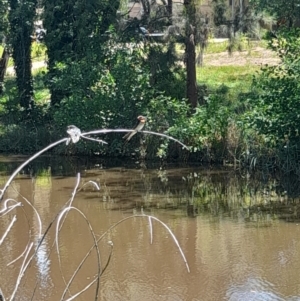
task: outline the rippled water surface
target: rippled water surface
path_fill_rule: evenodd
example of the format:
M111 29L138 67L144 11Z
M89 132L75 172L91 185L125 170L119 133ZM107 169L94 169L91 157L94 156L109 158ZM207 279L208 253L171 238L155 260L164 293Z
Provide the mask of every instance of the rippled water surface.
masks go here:
M10 199L7 204L11 206L22 201L22 207L17 207L4 215L0 216L0 286L5 300L9 300L18 281L18 277L26 256L25 265L32 255L33 259L25 269L16 293L15 300L68 300L94 281L100 270L106 269L100 279L99 296L98 300L165 301L189 300L194 301L286 300L291 301L300 300L300 235L298 191L299 181L275 179L269 176L238 173L230 169L194 167L159 166L153 167L136 165L132 166L122 163L107 165L102 162L60 161L53 161L48 158L30 166L22 171L9 187L1 204L3 209L5 199ZM13 162L1 162L2 175L0 181L2 188L8 178L6 174L18 166L24 159L14 159ZM150 224L147 215L151 215L167 225L176 237L186 257L190 270L188 271L179 249L168 230L159 221L153 220ZM96 300L96 282L73 300ZM77 184L79 189L75 196L68 214L58 218L57 215L72 195ZM34 210L26 201L32 204L42 220L42 234L51 226L39 248L39 220ZM94 240L99 240L100 265L97 259L95 247L82 265L81 262L94 244ZM29 241L33 243L31 251L26 255ZM100 185L100 192L96 187L90 180ZM59 235L55 234L62 224ZM11 224L15 216L17 220Z

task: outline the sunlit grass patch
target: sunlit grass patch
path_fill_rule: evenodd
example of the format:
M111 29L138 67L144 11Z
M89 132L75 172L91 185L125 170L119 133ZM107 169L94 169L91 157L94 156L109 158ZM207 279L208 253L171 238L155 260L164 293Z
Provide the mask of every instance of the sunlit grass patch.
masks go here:
M221 85L225 85L231 88L235 88L239 87L240 91L245 91L249 89L252 81L253 75L259 70L259 66L252 65L238 66L234 66L228 65L230 66L206 66L201 68L197 68L197 79L198 83L205 84L209 87L213 88L213 89L218 87Z
M233 48L233 51L238 51L238 47L239 48L243 51L247 51L251 54L253 49L258 47L267 49L267 42L264 40L254 40L254 41L243 38L236 42L236 47ZM210 40L209 39L207 48L205 50L205 54L211 54L216 53L227 52L228 50L229 41L225 40L221 42L215 42L214 40Z
M37 69L33 70L34 82L34 98L37 104L45 104L49 102L50 100L50 93L49 89L45 86L45 76L47 72L47 68L45 67L44 67Z
M46 66L42 66L44 67L37 68L32 70L32 74L34 77L40 74L46 74L47 72L48 71Z
M46 55L46 46L42 43L33 42L31 46L31 55L32 61L45 61ZM8 67L12 67L14 64L12 57L9 58ZM0 45L0 56L1 58L4 48L4 47Z
M43 43L33 42L31 48L31 56L33 61L41 61L45 60L46 54L46 47Z
M13 60L11 57L9 58L8 67L13 66ZM0 46L0 57L1 59L3 52L4 48L1 44Z
M218 42L208 41L208 45L206 49L205 48L205 53L215 53L226 52L227 50L228 45L228 41L220 42Z
M43 68L35 69L33 71L34 95L34 98L37 104L44 104L49 102L50 97L50 93L49 89L45 86L45 82L44 78L47 71L46 67L41 67ZM7 76L5 80L4 89L5 94L4 92L0 97L0 112L1 112L8 102L9 102L17 97L17 94L15 78L14 76Z

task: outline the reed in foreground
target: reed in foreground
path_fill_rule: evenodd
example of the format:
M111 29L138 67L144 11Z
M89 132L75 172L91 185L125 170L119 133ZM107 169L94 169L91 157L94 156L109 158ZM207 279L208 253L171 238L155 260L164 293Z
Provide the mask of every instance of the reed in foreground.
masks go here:
M134 130L120 129L105 129L82 133L77 127L74 131L74 126L72 131L67 131L69 136L53 143L31 157L17 168L9 178L0 193L0 202L3 206L0 210L0 217L4 219L11 219L6 229L0 238L0 248L4 245L19 216L23 213L30 230L32 227L38 232L37 236L33 235L28 229L27 238L27 243L22 253L16 258L11 261L8 266L14 264L18 270L18 275L11 285L10 290L6 289L4 293L0 285L0 300L17 300L17 293L22 295L22 281L27 272L29 267L33 265L33 260L37 258L39 252L43 246L46 238L51 241L50 229L54 229L54 237L51 245L48 249L43 261L42 265L48 264L51 253L55 251L59 265L61 276L63 280L65 288L61 295L60 300L73 300L88 290L94 289L94 300L99 300L99 295L100 281L101 277L108 267L113 253L114 243L110 240L108 241L109 249L109 254L103 265L101 259L101 250L98 244L110 235L112 230L116 229L120 225L130 219L135 218L141 218L148 222L150 235L150 242L152 245L153 239L153 223L157 223L165 228L171 237L179 251L188 273L190 269L182 249L177 239L171 229L159 219L153 216L144 214L138 214L127 217L110 226L101 236L97 235L85 213L74 205L74 200L76 196L86 185L90 185L97 190L101 190L101 184L94 181L89 181L80 187L80 183L81 175L77 174L76 183L70 198L58 212L49 224L45 225L37 209L32 202L19 194L20 201L11 198L3 199L8 188L12 185L12 181L23 168L46 151L60 144L77 143L81 138L105 144L106 142L98 138L94 138L89 136L115 132L131 132ZM75 212L86 222L86 226L91 235L93 241L82 260L74 270L73 274L68 281L64 275L64 266L61 259L61 248L59 242L61 230L71 211ZM72 292L70 288L74 280L92 253L96 255L97 276L91 277L92 280L76 293ZM33 285L30 290L32 300L41 286L41 279L37 277ZM161 136L174 141L186 148L188 147L177 140L164 134L146 131L141 133ZM37 224L33 225L28 213L24 208L26 206L32 210L37 220ZM16 210L21 208L21 212Z

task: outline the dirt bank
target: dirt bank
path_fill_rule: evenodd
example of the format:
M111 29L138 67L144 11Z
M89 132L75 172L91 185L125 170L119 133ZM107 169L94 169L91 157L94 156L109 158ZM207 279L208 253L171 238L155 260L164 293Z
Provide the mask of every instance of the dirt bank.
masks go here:
M265 49L260 47L257 47L250 50L252 51L242 51L240 52L236 51L229 55L228 52L224 52L211 54L204 54L204 62L205 66L217 66L234 65L238 66L249 65L249 64L254 65L263 65L267 64L270 65L274 65L279 64L280 60L275 53L270 50Z

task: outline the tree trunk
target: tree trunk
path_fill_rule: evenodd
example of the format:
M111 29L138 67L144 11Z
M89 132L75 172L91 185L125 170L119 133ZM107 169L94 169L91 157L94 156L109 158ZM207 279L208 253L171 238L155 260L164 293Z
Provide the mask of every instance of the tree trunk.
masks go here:
M202 67L203 67L204 53L204 47L203 49L200 45L199 50L199 52L197 56L196 61L197 66Z
M33 86L33 79L31 71L32 66L31 55L31 36L34 27L33 22L35 15L36 0L19 1L17 0L9 0L10 9L9 12L9 18L11 30L10 41L12 49L12 56L14 61L16 76L16 82L18 90L20 106L24 108L25 118L29 117L34 105L33 97L34 93Z
M186 13L186 28L185 51L186 66L187 82L187 97L192 108L196 108L197 104L197 91L196 68L196 62L195 31L195 19L196 9L194 0L185 0L184 2Z
M167 9L168 14L170 17L171 18L173 14L173 1L172 0L168 0Z
M3 92L3 85L4 79L6 72L8 64L9 58L9 52L6 46L3 51L2 56L0 60L0 94L4 93Z

